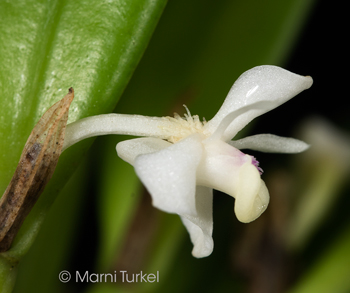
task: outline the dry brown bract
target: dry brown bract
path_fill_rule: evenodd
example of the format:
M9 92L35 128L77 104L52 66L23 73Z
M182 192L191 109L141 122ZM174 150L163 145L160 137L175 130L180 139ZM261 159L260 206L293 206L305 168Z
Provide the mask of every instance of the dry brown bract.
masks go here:
M65 130L68 118L69 107L74 97L74 91L71 87L68 94L60 101L47 110L33 129L26 143L22 153L16 170L9 184L0 201L0 252L7 251L10 247L14 238L22 224L52 176L56 167L59 157L61 153L64 140Z

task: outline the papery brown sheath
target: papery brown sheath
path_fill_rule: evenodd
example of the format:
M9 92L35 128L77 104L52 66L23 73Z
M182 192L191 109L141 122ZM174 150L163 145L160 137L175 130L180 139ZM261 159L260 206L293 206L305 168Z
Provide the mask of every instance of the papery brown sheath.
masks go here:
M61 100L48 109L40 119L32 131L24 147L16 170L9 184L0 201L0 252L8 251L14 239L24 220L29 213L52 176L56 167L63 145L69 109L71 103L74 97L74 91L71 87L68 94Z

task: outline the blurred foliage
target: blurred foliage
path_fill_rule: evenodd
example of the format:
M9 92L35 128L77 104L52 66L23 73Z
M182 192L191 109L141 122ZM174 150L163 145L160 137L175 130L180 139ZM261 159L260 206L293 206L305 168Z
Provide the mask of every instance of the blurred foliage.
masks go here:
M319 237L328 238L319 230L323 221L315 219L300 251L292 250L289 242L297 212L297 194L308 194L307 186L312 186L317 201L318 174L326 170L331 182L323 182L322 191L328 190L326 197L342 191L333 187L334 181L326 164L317 160L306 168L304 162L295 162L293 168L281 167L288 159L283 155L261 157L272 200L268 212L252 224L246 225L238 223L233 214L234 200L217 192L214 201L214 234L215 248L212 255L204 259L195 259L190 254L192 246L178 216L163 213L153 208L149 196L138 180L131 167L116 156L115 146L123 137L105 137L97 139L79 170L70 180L50 211L31 249L20 263L15 292L196 292L282 292L293 285L295 292L319 292L323 288L328 288L333 292L348 292L350 288L346 278L348 253L348 225L338 227L342 235L337 242L313 252L314 242ZM15 48L0 47L0 59L5 66L0 74L0 89L5 99L1 99L3 113L0 119L9 123L2 127L1 140L3 167L0 171L1 187L6 187L26 136L42 111L60 96L60 90L73 85L77 94L70 121L87 116L111 111L122 92L147 43L164 5L164 1L104 1L100 6L94 1L88 2L48 1L45 7L41 1L18 1L23 6L11 7L6 1L0 2L1 22L14 23L7 19L15 15L23 25L7 25L5 30L0 28L1 41L12 37ZM297 73L314 75L313 70L307 71L298 63L288 63L305 25L314 1L290 0L285 1L229 0L213 1L205 0L169 1L149 44L115 111L121 113L162 116L185 112L182 105L186 104L193 113L209 119L216 113L235 79L246 70L254 66L264 64L288 65L287 68ZM62 283L57 279L61 270L69 270L74 280L74 272L109 273L125 270L129 273L160 273L160 282L147 284L99 283ZM274 111L277 116L262 117L255 129L272 132L293 127L299 112L307 113L306 102L297 99ZM62 166L71 160L76 166L89 143L82 142L61 157ZM48 192L54 190L68 180L64 167L57 172L57 183ZM38 26L37 35L23 48L22 43ZM29 24L34 10L39 20L34 26ZM328 287L321 286L328 274L333 277ZM124 13L129 9L133 11L131 19ZM6 139L16 142L16 146L6 143ZM308 185L307 180L311 172L314 176ZM93 33L93 41L85 36ZM125 46L133 52L125 54ZM16 56L3 53L12 51ZM337 291L331 286L338 283ZM33 47L26 55L30 43ZM30 106L23 101L26 96Z

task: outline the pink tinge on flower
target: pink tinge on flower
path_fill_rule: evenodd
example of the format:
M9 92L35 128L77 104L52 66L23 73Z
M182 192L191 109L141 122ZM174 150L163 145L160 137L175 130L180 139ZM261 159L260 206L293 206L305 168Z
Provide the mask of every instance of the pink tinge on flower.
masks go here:
M251 156L252 158L252 164L256 167L260 174L261 176L263 173L263 169L260 167L259 166L260 164L258 160L253 156Z

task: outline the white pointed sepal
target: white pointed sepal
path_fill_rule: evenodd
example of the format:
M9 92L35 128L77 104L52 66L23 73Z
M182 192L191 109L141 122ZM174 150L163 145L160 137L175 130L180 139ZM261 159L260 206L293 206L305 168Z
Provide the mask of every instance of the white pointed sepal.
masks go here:
M260 134L246 137L235 141L230 141L229 144L238 149L248 149L262 152L271 153L289 153L289 154L302 152L308 149L310 146L306 143L300 140L292 138L282 137L270 134Z

